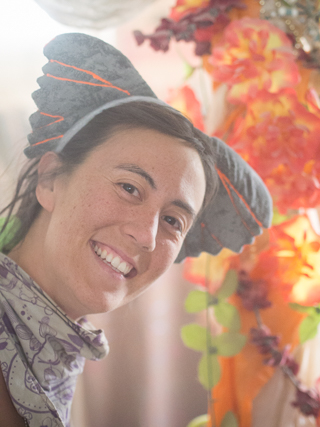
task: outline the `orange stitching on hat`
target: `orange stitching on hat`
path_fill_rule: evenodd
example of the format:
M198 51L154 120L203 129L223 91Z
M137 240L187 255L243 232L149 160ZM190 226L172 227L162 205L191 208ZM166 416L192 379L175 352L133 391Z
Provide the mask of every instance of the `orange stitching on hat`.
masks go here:
M218 173L220 177L222 180L223 181L225 180L243 202L257 224L261 227L263 227L262 223L259 221L252 211L250 207L246 201L243 197L236 189L232 184L230 180L217 168Z
M222 247L224 247L223 245L217 237L211 233L210 232L210 236ZM201 226L202 228L206 228L206 226L202 221Z
M130 96L130 92L128 92L128 91L115 86L110 82L104 79L98 75L88 70L82 69L79 68L71 65L65 64L56 60L50 59L50 62L55 62L63 66L72 68L90 75L95 79L104 83L106 84L99 84L82 81L73 80L54 76L49 74L46 75L49 77L56 78L56 79L69 81L82 84L87 84L95 86L108 87L116 89L125 93Z
M46 125L41 126L33 129L31 133L34 133L35 130L38 130L48 126L59 122L64 120L64 117L60 116L56 116L48 114L43 112L39 112L39 114L47 116L54 118L58 118L60 119L53 122L49 123Z
M31 145L32 146L34 146L42 144L47 142L51 140L62 138L65 135L58 135L60 136L50 138L39 142Z
M228 194L234 208L236 212L239 216L244 226L245 226L252 236L254 236L249 227L244 220L240 214L235 204L230 190L226 182L228 183L228 180L225 175L223 175L217 168L217 171L222 182ZM244 199L237 193L239 197L240 197L242 201ZM230 182L229 183L234 190L234 188Z
M227 176L223 175L217 168L217 171L222 182L228 194L234 208L236 212L239 216L244 226L245 226L252 236L254 236L249 227L244 220L240 214L236 206L230 190L227 184L229 184L234 191L235 191L234 187L232 186L230 182L226 177ZM243 202L244 200L238 192L237 194ZM252 215L251 211L250 212Z
M210 236L222 247L225 247L223 245L216 236L211 233L210 232Z
M93 83L84 81L79 81L71 79L63 78L54 76L50 74L46 74L47 76L55 79L64 81L68 81L76 83L88 85L102 87L114 88L118 90L127 93L129 96L130 94L128 91L124 90L123 90L112 85L104 84Z
M59 122L64 120L64 117L57 115L51 115L47 113L41 112L39 113L42 115L43 115L54 118L56 118L58 119L54 121L37 129L41 129L42 128Z

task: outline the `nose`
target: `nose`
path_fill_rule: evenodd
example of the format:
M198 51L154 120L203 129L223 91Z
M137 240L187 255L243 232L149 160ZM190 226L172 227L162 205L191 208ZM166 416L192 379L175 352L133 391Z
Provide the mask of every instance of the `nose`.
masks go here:
M138 215L134 218L124 224L123 228L123 232L139 246L143 251L151 252L155 249L158 231L159 223L159 215L152 213L147 213L145 209Z

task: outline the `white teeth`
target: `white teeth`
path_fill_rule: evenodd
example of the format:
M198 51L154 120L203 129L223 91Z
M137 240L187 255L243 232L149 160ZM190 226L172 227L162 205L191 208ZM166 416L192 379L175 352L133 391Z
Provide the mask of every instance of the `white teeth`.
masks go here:
M119 266L117 267L119 271L120 270L122 273L126 273L125 272L127 268L127 266L126 262L121 262Z
M120 272L124 275L126 275L131 271L133 267L125 262L125 261L120 260L122 259L118 256L114 256L111 252L109 254L105 249L103 250L96 245L95 244L94 249L94 250L101 259L107 264L109 263L115 270Z
M111 264L113 267L118 268L119 264L120 266L121 261L119 257L117 255L113 260L112 258Z
M105 250L103 250L100 256L102 259L106 259L107 255L107 251Z

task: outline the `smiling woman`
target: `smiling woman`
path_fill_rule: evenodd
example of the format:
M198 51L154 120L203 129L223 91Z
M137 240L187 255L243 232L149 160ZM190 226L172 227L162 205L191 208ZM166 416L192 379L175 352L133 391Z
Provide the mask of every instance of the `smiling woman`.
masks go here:
M150 129L135 128L115 131L108 141L96 147L72 173L53 174L60 166L61 161L55 153L49 152L42 156L38 168L40 179L35 193L41 209L22 243L9 252L9 256L33 278L71 318L76 319L87 314L110 311L128 302L137 296L159 277L173 263L179 252L184 238L193 223L194 213L198 213L202 205L205 192L205 177L200 158L196 150L188 146L178 139Z
M16 425L17 411L21 422L32 427L51 425L56 427L69 426L70 408L77 376L82 370L85 358L98 360L107 354L107 344L103 332L94 330L83 317L88 314L108 312L127 303L142 293L177 260L206 251L215 254L225 246L237 251L270 224L271 210L270 198L260 179L247 164L221 141L202 134L180 113L157 99L149 87L126 58L117 50L98 39L82 34L66 34L57 37L46 46L44 51L49 61L43 69L44 75L37 80L41 88L32 95L39 110L29 118L32 128L25 154L30 159L20 177L13 200L1 213L8 212L0 231L0 356L3 379L0 374L0 398L11 399L14 406L7 406L6 419Z

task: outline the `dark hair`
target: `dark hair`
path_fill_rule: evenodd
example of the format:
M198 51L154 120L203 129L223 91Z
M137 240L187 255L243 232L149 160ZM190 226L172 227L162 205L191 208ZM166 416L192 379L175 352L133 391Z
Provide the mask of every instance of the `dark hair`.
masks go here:
M201 159L206 179L206 192L203 207L207 205L214 195L217 189L218 179L214 163L215 156L211 145L208 139L195 129L188 119L170 107L146 102L139 101L121 105L104 111L94 118L69 141L62 151L58 154L63 166L53 173L57 175L63 173L70 172L84 161L92 150L102 144L120 129L140 128L153 129L163 134L179 138L184 143L197 151ZM13 214L19 221L19 227L1 249L3 253L8 253L14 246L24 239L29 229L41 210L41 206L38 201L35 192L38 181L38 166L41 156L29 161L21 172L12 201L1 211L0 215L7 211L7 217L0 231L0 237L8 225Z

